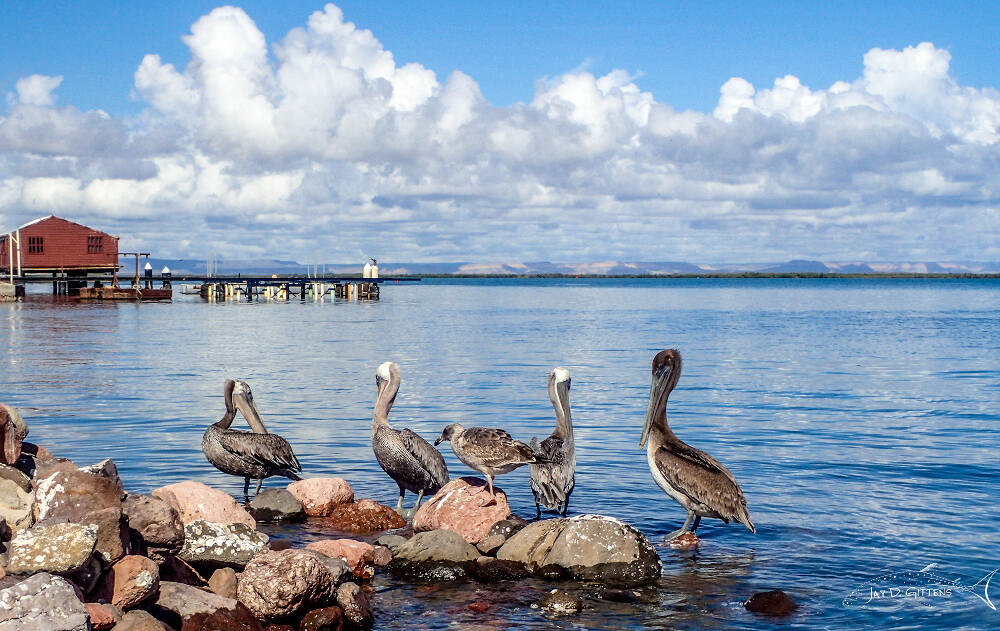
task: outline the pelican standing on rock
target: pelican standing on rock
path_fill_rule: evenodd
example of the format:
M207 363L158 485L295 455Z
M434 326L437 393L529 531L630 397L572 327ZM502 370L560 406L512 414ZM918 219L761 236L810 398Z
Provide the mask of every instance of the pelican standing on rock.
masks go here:
M445 427L441 435L433 444L437 445L444 441L450 441L452 449L458 459L471 468L486 476L492 502L496 501L493 485L493 476L508 473L521 466L541 462L548 462L543 457L535 453L529 445L514 439L505 431L500 429L476 427L466 428L456 422Z
M558 511L565 517L568 507L569 498L575 484L575 448L569 398L571 379L569 371L564 368L556 367L550 373L548 383L549 396L556 414L556 427L552 434L539 444L537 438L533 438L530 445L532 450L543 455L552 464L530 464L530 484L536 503L537 517L541 518L541 506Z
M441 453L420 436L408 429L398 430L391 428L387 419L401 382L400 371L395 362L385 362L378 367L376 374L377 395L372 423L372 447L379 465L399 486L399 500L395 510L402 515L405 490L417 493L417 500L412 510L418 509L424 495L435 493L448 482L449 476L446 464Z
M255 494L260 492L263 479L272 476L284 476L296 481L302 479L295 473L301 471L301 466L288 442L280 436L268 433L255 406L249 385L244 380L226 380L225 391L226 413L220 421L209 426L203 435L202 450L209 462L223 473L245 477L244 496L248 497L249 486L251 478L259 480ZM248 432L230 429L237 410L241 412L253 431Z
M652 381L644 428L639 446L643 448L648 438L647 459L654 480L663 490L688 511L683 527L667 536L668 541L687 533L693 518L692 533L696 530L702 517L719 518L726 523L737 521L745 525L752 533L757 532L748 512L744 495L730 471L712 456L679 440L668 426L666 411L667 401L679 378L682 364L680 354L675 348L658 352L652 363Z

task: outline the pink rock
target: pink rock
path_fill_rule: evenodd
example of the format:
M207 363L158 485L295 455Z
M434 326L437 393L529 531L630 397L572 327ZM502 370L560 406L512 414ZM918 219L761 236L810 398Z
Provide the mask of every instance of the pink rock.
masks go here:
M362 578L371 578L374 574L374 567L375 549L370 543L349 539L329 539L312 542L305 547L330 557L343 559L351 569L354 576Z
M420 507L413 519L413 528L415 532L445 529L457 532L469 543L476 544L487 537L492 526L497 522L508 518L510 512L505 493L494 484L496 502L491 500L485 481L474 477L465 477L452 480L438 491L433 497Z
M256 521L232 496L199 482L186 481L158 488L151 494L165 501L176 509L180 515L181 521L185 524L198 520L203 520L222 524L242 523L252 528L256 528Z
M287 488L303 506L307 515L312 516L327 516L332 514L337 505L353 502L354 493L349 483L341 478L311 478L290 483Z
M96 631L100 631L106 629L111 629L117 622L111 609L105 605L97 603L86 603L85 605L89 617L91 628Z
M152 596L158 591L160 582L160 574L158 565L149 558L137 555L127 555L120 560L103 576L98 593L102 599L111 603L122 610L126 610L134 608Z

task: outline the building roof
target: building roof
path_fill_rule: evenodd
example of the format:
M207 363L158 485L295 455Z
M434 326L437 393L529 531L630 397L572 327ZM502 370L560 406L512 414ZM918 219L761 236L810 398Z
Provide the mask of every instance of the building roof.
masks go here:
M101 230L60 217L52 214L46 216L42 216L27 222L11 230L5 232L0 236L0 240L4 239L9 233L24 229L33 225L52 219L58 219L77 226L112 236L116 236Z

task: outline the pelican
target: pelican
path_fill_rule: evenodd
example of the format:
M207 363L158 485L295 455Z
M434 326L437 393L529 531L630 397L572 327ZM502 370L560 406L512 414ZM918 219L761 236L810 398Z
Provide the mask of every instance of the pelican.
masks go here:
M255 406L249 385L244 380L226 380L225 391L226 412L221 420L209 426L203 435L202 450L208 460L218 469L227 474L245 477L244 496L247 497L251 478L258 479L256 493L260 492L263 479L277 475L296 480L302 479L295 473L301 471L301 467L288 442L280 436L268 433ZM249 432L229 429L236 415L237 409L241 412L253 431Z
M679 440L668 426L666 411L667 401L680 376L682 363L680 353L674 349L660 351L653 359L650 395L644 426L639 446L643 448L648 438L647 459L654 480L664 491L689 512L682 528L666 536L669 541L688 532L688 526L695 520L690 532L695 532L703 516L720 519L726 523L737 521L745 525L752 533L756 531L748 513L744 495L730 471L712 456Z
M435 494L449 479L447 466L441 453L420 436L408 429L396 430L389 425L387 418L401 383L400 370L395 362L385 362L378 367L376 374L377 395L372 423L372 447L379 465L399 486L399 500L395 510L402 515L405 490L418 493L417 500L412 510L417 511L425 493Z
M539 444L537 438L533 438L530 445L532 450L543 455L552 464L530 464L530 485L536 502L537 518L541 518L541 506L558 511L565 517L567 511L569 498L575 484L575 448L569 398L571 379L569 371L557 366L550 373L548 383L549 397L556 413L556 427L552 434Z
M486 476L492 503L497 500L493 487L493 476L508 473L522 465L548 461L534 452L529 445L514 439L504 430L491 428L471 427L467 429L456 422L445 427L441 435L433 444L437 445L444 441L450 441L453 452L464 464Z

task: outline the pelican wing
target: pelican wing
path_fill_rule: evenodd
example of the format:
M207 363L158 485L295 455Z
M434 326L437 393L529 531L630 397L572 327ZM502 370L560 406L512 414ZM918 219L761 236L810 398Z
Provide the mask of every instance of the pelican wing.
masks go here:
M655 452L655 463L662 476L673 488L718 514L721 519L727 523L732 520L741 521L748 520L746 501L741 490L729 470L714 458L706 453L678 441L664 446Z
M449 479L448 469L443 457L439 451L416 433L408 429L404 429L399 432L400 441L406 450L429 475L438 487L445 485Z
M537 456L528 445L511 437L509 433L501 429L473 427L465 430L462 437L463 449L469 454L489 466L495 466L518 462L523 464L536 462Z
M534 450L542 455L544 459L554 463L558 463L565 459L564 440L560 437L552 435L541 442L540 446L536 443L537 439L533 439L531 446Z
M222 448L234 454L254 461L267 468L283 468L295 471L301 471L301 466L290 445L284 438L275 434L266 434L231 430L220 433L219 441Z

